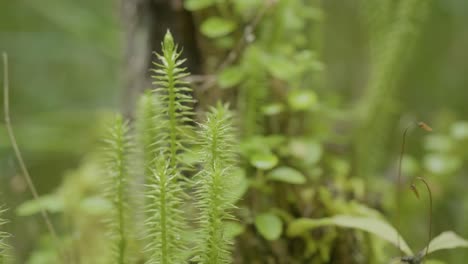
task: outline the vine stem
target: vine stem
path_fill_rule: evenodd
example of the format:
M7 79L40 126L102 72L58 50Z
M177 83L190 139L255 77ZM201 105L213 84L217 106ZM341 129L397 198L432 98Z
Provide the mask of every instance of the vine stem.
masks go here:
M4 118L8 136L10 140L13 149L23 175L26 181L28 187L33 196L34 200L38 202L40 201L40 198L22 156L15 137L11 123L9 103L9 73L8 58L7 53L3 52L2 57L3 57L4 79L3 85L4 95ZM60 245L58 237L55 229L46 210L41 206L40 207L41 216L46 224L48 231L57 243L57 245ZM63 256L60 251L60 255L63 259Z

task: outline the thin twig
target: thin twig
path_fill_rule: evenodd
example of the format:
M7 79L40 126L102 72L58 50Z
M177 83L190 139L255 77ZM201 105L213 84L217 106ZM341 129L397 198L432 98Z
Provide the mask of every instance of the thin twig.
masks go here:
M9 102L9 85L8 58L6 53L3 53L4 83L4 114L5 124L10 141L16 157L18 161L20 168L25 179L28 187L33 196L34 200L40 203L40 199L37 191L27 168L24 161L18 146L13 130L11 123L10 115ZM50 219L45 209L40 205L40 210L42 217L46 224L47 228L49 232L56 241L59 242L58 236ZM60 245L59 243L56 245Z

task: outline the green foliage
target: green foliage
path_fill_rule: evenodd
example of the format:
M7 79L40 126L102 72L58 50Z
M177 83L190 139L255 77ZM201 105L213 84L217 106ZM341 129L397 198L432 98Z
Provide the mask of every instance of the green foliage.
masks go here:
M298 236L311 229L329 225L335 225L341 227L360 229L373 234L397 246L398 244L397 239L397 235L400 236L401 250L407 254L413 254L411 250L395 229L385 221L378 218L374 218L358 216L338 215L330 218L310 219L298 219L291 223L288 229L288 236Z
M229 189L232 187L232 180L236 163L235 139L234 130L232 122L232 115L226 106L219 105L215 108L212 108L208 114L204 123L200 125L201 129L198 134L201 146L201 150L200 155L202 163L202 170L195 176L197 205L200 211L200 216L198 220L200 227L199 233L201 241L198 247L198 252L200 259L200 263L214 264L221 263L231 263L230 249L233 243L232 238L225 235L226 221L235 219L232 213L234 206L231 202Z
M2 230L0 229L0 264L2 264L7 263L8 255L8 251L10 248L6 241L5 241L10 235ZM3 213L7 210L2 206L0 206L0 228L8 222L8 221L2 218Z
M426 174L434 191L434 230L449 227L466 237L468 226L468 204L466 196L467 125L455 114L466 107L458 88L466 86L457 47L463 47L463 37L453 26L459 23L464 29L463 1L438 1L435 15L427 16L431 0L338 2L318 0L265 1L261 0L184 0L184 6L193 18L184 29L193 30L202 64L195 68L199 75L189 76L183 66L184 60L172 37L167 33L153 70L154 90L146 92L140 99L134 123L127 128L137 152L124 151L129 158L126 181L115 179L106 183L114 197L105 201L100 197L101 161L91 156L67 174L57 191L45 194L53 181L42 175L59 175L55 170L38 168L37 153L65 168L78 164L63 164L50 155L80 154L93 141L94 129L83 132L83 123L92 128L98 119L89 119L89 112L35 115L26 121L18 119L21 145L25 144L35 176L44 184L41 199L24 203L15 210L21 221L29 221L42 207L52 213L64 248L73 257L71 263L106 263L109 244L103 240L100 218L111 218L118 226L120 209L135 217L125 223L140 225L137 231L127 232L128 245L133 235L144 238L137 247L126 250L133 255L127 263L254 263L263 262L288 263L383 263L399 254L390 251L385 241L396 244L396 230L373 207L390 217L395 214L393 174L395 169L394 150L400 143L397 116L403 111L402 123L416 115L439 120L435 134L423 137L423 144L408 144L411 152L403 157L403 180ZM73 86L101 91L87 103L109 102L111 92L101 87L117 87L104 69L116 69L115 32L107 29L96 10L109 8L107 1L72 4L55 0L46 0L54 5L5 3L0 10L7 24L16 24L11 6L21 5L23 17L38 17L41 23L8 27L0 44L7 47L21 68L31 65L40 72L25 69L15 79L20 87L32 85L29 92L18 90L20 101L36 100L44 86L61 87L67 84L67 97L53 91L37 102L45 107L66 105L78 106L82 98L91 99ZM409 244L422 248L426 241L425 206L405 192L402 196L401 223L400 230ZM37 228L24 228L35 245L33 253L21 250L17 255L29 255L28 263L56 263L56 245ZM431 240L430 250L466 246L466 241L450 232ZM57 33L35 36L13 31L31 27L35 30L68 31L73 38L66 40ZM224 132L219 127L238 127L240 138L220 147ZM450 255L437 254L448 263L461 263L466 259L458 249ZM22 194L15 170L11 168L8 186L15 186L15 194ZM34 59L34 49L47 47L55 49L42 60ZM242 154L239 161L229 162L222 155L231 155L238 145ZM230 103L236 119L222 106L210 108L219 99ZM423 252L406 258L416 264L423 260ZM125 196L118 198L118 182L125 183ZM111 58L112 67L98 67L106 58ZM456 109L444 114L433 105ZM72 81L90 74L94 76L82 83ZM404 241L401 245L408 255L414 255ZM26 50L40 36L42 44ZM1 168L10 166L7 152ZM424 33L425 42L417 43L419 33ZM76 135L80 131L79 141L62 135ZM133 106L133 100L125 95L125 103ZM459 107L444 99L454 97ZM160 23L141 23L156 28ZM442 23L444 19L450 22L450 30ZM145 29L139 27L137 41ZM87 3L97 9L84 9ZM427 17L433 22L425 27ZM46 61L37 68L36 61ZM424 258L424 263L438 263ZM37 229L37 236L28 233ZM1 141L0 147L9 147Z
M271 169L277 165L278 163L278 158L272 153L258 153L251 156L250 162L252 165L258 169L263 170L267 170Z
M461 247L468 248L468 240L462 238L455 234L454 232L450 231L445 231L433 239L432 239L430 243L427 247L429 247L428 253L432 253L439 250L447 249L451 249ZM426 249L422 250L424 252L425 250Z
M129 259L129 246L131 233L130 229L131 221L129 218L129 188L129 156L131 149L131 140L129 137L129 130L128 125L121 116L116 116L114 123L110 129L108 138L106 139L107 147L107 173L109 178L107 185L109 189L107 192L108 199L112 202L112 215L109 219L111 233L113 256L112 263L117 263L121 264L128 263Z
M283 227L281 219L276 215L271 213L262 213L264 214L260 214L255 217L255 225L258 231L265 239L270 240L276 240L280 237L283 230Z
M194 11L200 10L208 7L216 3L216 0L186 0L184 3L184 5L187 10Z
M298 111L302 111L309 110L317 105L317 100L318 100L316 95L313 91L305 90L295 90L289 94L288 101L289 104L292 110Z
M385 221L379 218L373 218L360 216L344 215L337 215L330 218L312 219L298 219L291 223L288 229L288 236L297 236L311 229L332 225L345 228L353 228L369 232L378 237L391 243L395 246L400 246L400 250L412 257L413 253L401 236L392 226ZM420 261L425 254L427 247L429 247L428 254L434 253L436 251L445 249L462 248L468 248L468 241L460 237L451 231L446 231L431 240L428 245L415 256L413 257ZM399 237L399 241L397 240L397 236Z
M211 17L205 21L204 22L201 26L200 29L202 33L208 37L212 38L221 37L226 35L234 31L236 27L236 24L232 21L223 18L217 17Z
M287 182L285 183L296 184L303 184L306 182L306 178L298 171L292 168L288 167L278 167L270 172L268 176L268 179L276 181Z

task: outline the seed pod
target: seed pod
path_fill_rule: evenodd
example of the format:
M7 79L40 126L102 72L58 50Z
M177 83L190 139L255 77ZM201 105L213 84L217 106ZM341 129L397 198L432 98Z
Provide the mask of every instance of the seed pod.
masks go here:
M418 126L426 131L431 132L432 130L432 128L424 122L420 122L419 121Z

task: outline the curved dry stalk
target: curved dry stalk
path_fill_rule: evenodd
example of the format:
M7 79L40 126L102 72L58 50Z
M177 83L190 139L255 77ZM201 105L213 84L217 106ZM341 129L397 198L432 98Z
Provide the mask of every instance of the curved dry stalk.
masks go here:
M8 58L7 54L3 51L3 56L4 80L3 84L4 96L4 118L8 136L23 175L26 181L28 187L33 196L33 200L39 201L39 195L36 189L29 172L26 166L17 143L13 130L11 123L10 115L9 100L9 85ZM58 237L55 229L46 210L41 206L40 212L43 219L46 224L48 231L57 243L57 245L60 245Z
M400 248L400 237L398 233L400 229L400 213L401 199L400 195L401 191L402 163L406 145L406 138L409 130L416 125L427 132L431 132L432 128L424 122L420 121L419 122L408 125L405 129L403 133L402 141L399 159L398 166L397 187L396 201L397 213L396 225L397 235L397 245L401 255L403 258L403 253ZM411 188L417 197L419 198L419 194L414 186L412 184Z
M412 183L410 188L411 188L419 200L419 194L417 190L416 186L414 182L416 179L422 182L426 187L429 199L429 212L428 226L429 224L428 231L428 241L424 258L428 255L428 252L430 244L432 237L432 212L433 204L432 193L429 185L426 180L422 177L417 177Z
M401 230L400 229L400 209L401 199L400 195L401 191L401 172L403 156L405 151L406 139L407 133L409 130L413 125L412 123L410 126L406 127L405 131L404 129L403 135L400 153L398 166L397 185L397 195L396 193L397 200L396 205L397 203L397 217L396 230ZM397 245L401 255L401 257L403 257L403 253L402 253L400 245L400 237L397 231Z

